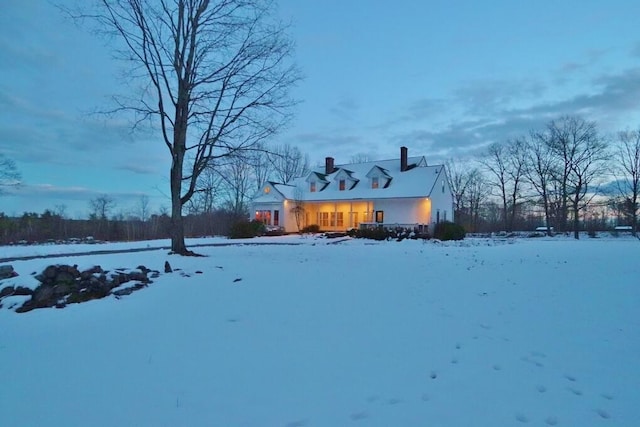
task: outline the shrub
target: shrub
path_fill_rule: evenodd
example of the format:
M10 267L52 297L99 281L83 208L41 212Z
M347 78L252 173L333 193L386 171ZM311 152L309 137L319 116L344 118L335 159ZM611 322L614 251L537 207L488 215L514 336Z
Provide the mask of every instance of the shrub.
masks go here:
M466 233L463 227L457 224L449 222L441 222L436 225L433 234L434 238L445 241L446 240L461 240L465 238Z
M265 234L265 225L261 221L255 220L249 221L245 220L241 220L234 223L231 227L229 238L235 239L244 238L252 238L261 235Z
M320 229L319 225L315 224L311 224L302 228L301 233L319 233Z

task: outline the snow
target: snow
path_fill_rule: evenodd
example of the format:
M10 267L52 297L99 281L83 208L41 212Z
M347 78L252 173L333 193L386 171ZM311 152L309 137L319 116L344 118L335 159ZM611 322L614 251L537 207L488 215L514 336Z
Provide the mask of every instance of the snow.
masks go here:
M4 426L468 426L543 425L576 426L637 426L640 403L640 286L639 241L634 239L468 239L462 242L389 241L335 240L287 236L247 240L238 245L197 247L206 258L178 257L165 250L11 261L20 277L0 281L0 286L29 282L30 274L50 264L71 263L81 267L134 268L140 264L162 271L166 259L177 271L159 276L150 287L119 299L110 297L60 309L42 309L23 314L0 308L0 423ZM23 247L1 247L2 257L30 253ZM32 252L67 253L67 247L30 247ZM189 243L227 244L237 242L214 238ZM154 243L120 244L120 247L156 247ZM98 250L116 247L105 243Z

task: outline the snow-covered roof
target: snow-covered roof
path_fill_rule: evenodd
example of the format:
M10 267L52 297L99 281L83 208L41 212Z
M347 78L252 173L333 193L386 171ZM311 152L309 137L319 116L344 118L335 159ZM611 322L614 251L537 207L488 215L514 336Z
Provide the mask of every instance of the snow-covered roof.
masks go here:
M407 171L401 171L400 159L396 159L339 165L335 166L334 171L330 174L325 174L321 171L315 171L306 176L293 179L286 184L274 184L275 188L287 199L299 199L307 201L340 200L429 197L439 176L445 171L443 165L428 166L424 156L418 157L409 157L407 162L409 167ZM357 183L353 186L347 186L345 190L340 190L338 177L343 177L346 173ZM315 193L310 191L310 183L316 175L325 178L318 182ZM377 188L372 188L371 179L374 175L384 179Z

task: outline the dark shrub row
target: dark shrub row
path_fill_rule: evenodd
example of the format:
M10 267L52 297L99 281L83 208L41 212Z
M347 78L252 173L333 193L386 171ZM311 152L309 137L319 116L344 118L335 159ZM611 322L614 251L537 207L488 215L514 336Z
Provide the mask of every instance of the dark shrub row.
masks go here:
M231 227L229 235L229 238L233 239L248 238L259 236L264 234L266 230L265 224L263 222L256 220L249 221L245 220L241 220L234 223Z
M461 240L465 238L466 233L464 228L460 225L449 222L443 222L436 224L433 235L434 238L445 241L446 240Z

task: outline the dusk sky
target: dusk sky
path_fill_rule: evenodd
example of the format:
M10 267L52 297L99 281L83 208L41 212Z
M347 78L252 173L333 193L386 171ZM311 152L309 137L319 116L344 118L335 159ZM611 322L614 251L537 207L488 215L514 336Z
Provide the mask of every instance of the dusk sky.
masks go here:
M331 155L340 164L361 153L376 159L398 158L400 145L408 146L410 155L425 155L430 164L479 154L487 144L524 134L563 114L575 114L596 121L602 134L640 126L640 34L637 22L640 11L640 0L471 1L382 0L279 0L281 17L293 23L291 35L296 44L296 61L305 77L292 94L302 102L296 108L293 123L272 141L297 145L316 164ZM149 134L131 133L127 119L91 114L112 107L111 95L126 93L127 85L119 77L122 64L115 61L105 41L70 22L47 0L0 0L0 152L15 161L24 181L20 189L0 197L0 212L13 215L65 206L66 215L73 218L87 217L89 200L106 193L116 201L116 212L132 211L143 193L150 198L153 211L171 205L168 196L169 153L162 140Z

